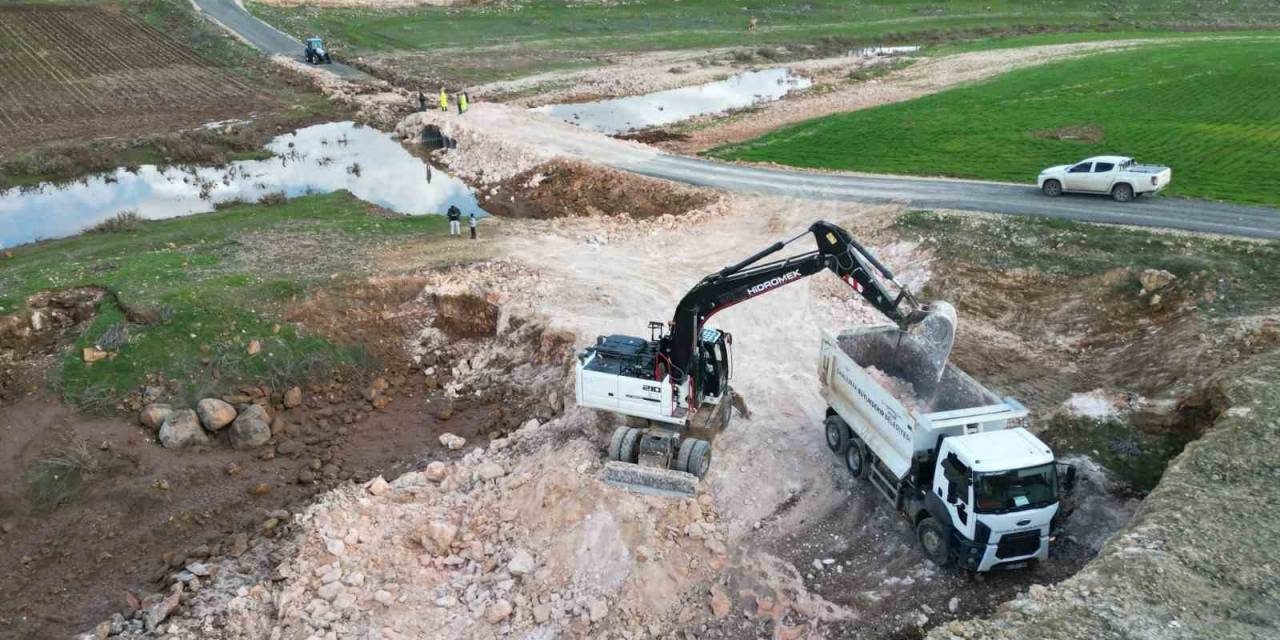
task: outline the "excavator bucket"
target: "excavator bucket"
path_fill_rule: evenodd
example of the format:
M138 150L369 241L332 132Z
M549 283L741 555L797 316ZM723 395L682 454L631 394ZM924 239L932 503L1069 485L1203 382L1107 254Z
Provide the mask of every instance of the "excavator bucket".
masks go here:
M637 464L615 461L610 461L605 464L602 477L605 482L639 493L665 497L686 498L696 496L699 479L690 473L667 469L642 466Z
M905 379L919 391L927 391L935 387L943 376L954 341L957 319L955 308L950 303L943 301L934 301L924 308L925 316L913 325L899 340L897 357L899 358Z

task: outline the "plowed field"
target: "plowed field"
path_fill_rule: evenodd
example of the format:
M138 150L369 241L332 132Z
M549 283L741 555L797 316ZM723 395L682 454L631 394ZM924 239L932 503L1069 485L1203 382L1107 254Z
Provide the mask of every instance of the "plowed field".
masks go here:
M272 100L161 32L120 12L92 7L0 6L0 152L49 141L137 135L199 125L211 121L241 117L272 107Z

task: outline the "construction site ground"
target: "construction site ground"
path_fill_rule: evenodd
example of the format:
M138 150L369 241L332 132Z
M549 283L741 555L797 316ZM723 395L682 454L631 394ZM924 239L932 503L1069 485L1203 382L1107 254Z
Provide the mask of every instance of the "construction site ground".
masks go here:
M129 409L97 416L60 405L43 381L83 326L68 327L37 350L5 342L0 417L4 443L0 570L17 578L0 587L2 637L64 637L81 632L124 638L721 637L821 638L1022 637L1087 630L1124 637L1245 637L1263 634L1276 620L1273 545L1248 544L1213 524L1215 504L1233 501L1232 514L1267 541L1280 537L1240 495L1274 503L1274 487L1259 481L1275 467L1272 393L1240 391L1238 379L1276 385L1264 361L1280 338L1263 243L1106 228L1117 265L1083 269L1073 256L1093 250L1093 227L1063 223L1027 224L973 214L718 193L621 173L598 163L657 153L653 147L546 124L509 105L478 104L470 117L434 112L401 118L395 130L412 145L426 126L437 126L459 144L431 158L468 182L498 219L484 222L481 240L385 241L336 298L325 286L303 287L291 306L290 321L329 340L377 344L380 367L310 381L298 407L277 406L278 387L260 390L284 425L262 449L162 450ZM910 287L956 304L961 315L953 363L1031 408L1033 428L1081 470L1080 489L1049 561L1029 571L970 576L931 565L918 551L912 530L867 484L853 481L823 444L815 360L821 332L883 320L842 283L820 275L717 315L716 322L735 336L735 386L748 408L714 444L712 469L696 499L639 496L600 481L603 452L617 419L573 406L573 353L602 333L643 333L647 320L663 320L694 281L818 219L850 229ZM987 52L948 68L929 60L894 70L904 82L872 97L856 86L714 122L670 146L689 149L749 136L788 120L787 105L811 116L909 97L938 87L1034 61L1039 52ZM413 109L407 88L353 89L326 80L325 91L386 121ZM51 503L40 492L42 462L70 457L89 471L75 491ZM1186 445L1149 508L1128 460L1161 468ZM477 255L454 266L423 259L438 247L453 256L475 245ZM1194 606L1216 585L1228 585L1232 600ZM330 248L317 243L290 262L325 261ZM1206 556L1194 551L1203 534L1223 542ZM1210 481L1244 493L1208 492L1197 487ZM1122 574L1143 561L1142 586ZM1043 55L1073 55L1070 46Z

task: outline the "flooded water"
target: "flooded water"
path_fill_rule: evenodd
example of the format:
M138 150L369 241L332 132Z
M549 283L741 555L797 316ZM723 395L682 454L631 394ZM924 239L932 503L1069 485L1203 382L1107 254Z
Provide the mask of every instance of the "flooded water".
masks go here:
M717 113L779 99L794 90L806 88L812 85L810 79L792 74L787 68L739 73L722 81L641 95L585 103L549 105L535 109L581 127L609 134L614 134L674 123L697 116Z
M462 182L412 156L390 135L349 122L316 125L274 138L265 148L277 155L271 159L238 161L222 167L167 168L145 165L132 172L122 168L65 185L44 184L0 192L0 247L8 247L36 240L73 235L98 222L130 209L151 220L211 211L216 203L240 200L251 203L270 193L283 193L288 197L346 189L361 199L404 214L441 214L452 204L466 212L483 213L470 189Z

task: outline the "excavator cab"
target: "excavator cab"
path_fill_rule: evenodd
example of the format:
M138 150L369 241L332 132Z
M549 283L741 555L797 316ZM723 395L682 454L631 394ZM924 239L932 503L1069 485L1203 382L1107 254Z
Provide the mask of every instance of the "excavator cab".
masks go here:
M729 380L731 376L731 335L714 328L704 328L699 340L698 385L698 394L700 401L706 399L719 400L729 389Z

